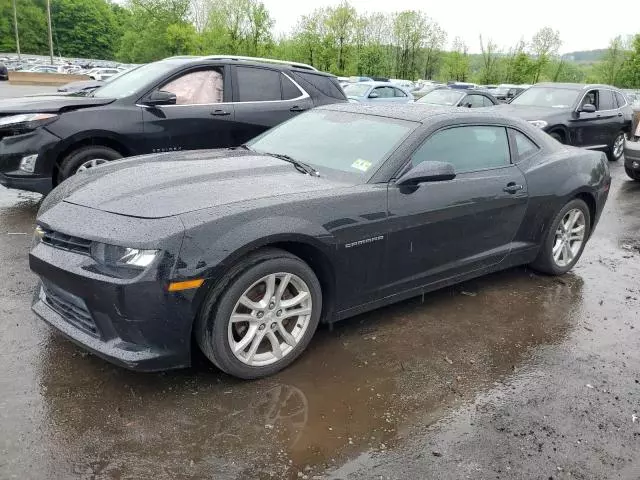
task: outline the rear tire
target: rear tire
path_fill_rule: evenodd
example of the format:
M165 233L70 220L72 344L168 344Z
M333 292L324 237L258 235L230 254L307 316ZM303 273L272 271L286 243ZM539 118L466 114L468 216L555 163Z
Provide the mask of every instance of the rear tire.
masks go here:
M551 275L561 275L571 270L579 259L583 251L590 233L591 220L589 209L585 202L580 199L573 199L566 204L556 215L551 223L537 257L531 265L532 268L540 272ZM573 257L570 261L563 262L560 258L556 258L554 254L557 250L562 256L564 249L554 250L562 243L561 222L565 225L570 218L570 214L575 212L580 212L584 221L583 223L582 238L579 248L575 240L572 248L570 243L566 253ZM580 231L577 227L573 228L570 224L567 234L568 239Z
M306 349L318 325L322 308L322 295L320 283L312 269L301 259L283 250L269 248L249 255L240 261L225 274L207 296L195 325L195 338L205 356L220 369L226 373L244 379L253 379L269 376L287 367ZM305 300L288 305L306 291ZM307 314L301 315L290 314L305 309L311 311ZM268 282L268 278L274 278L270 294ZM244 306L247 298L254 307ZM285 292L279 294L281 286Z
M631 169L627 167L625 167L625 171L628 176L633 180L638 181L640 181L640 171L636 171Z
M551 132L549 135L553 138L559 142L563 144L565 143L564 136L557 132Z
M623 155L624 151L624 147L626 135L625 133L621 131L617 135L613 141L609 146L607 152L607 156L609 161L618 161Z
M58 176L58 184L76 173L81 166L92 160L103 160L110 161L122 158L122 155L114 149L108 147L97 145L88 146L82 147L72 152L62 161Z

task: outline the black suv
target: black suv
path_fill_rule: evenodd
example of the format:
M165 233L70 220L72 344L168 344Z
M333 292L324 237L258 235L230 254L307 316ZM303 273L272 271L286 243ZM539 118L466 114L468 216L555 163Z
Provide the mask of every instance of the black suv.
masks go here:
M633 111L622 91L614 87L603 85L540 83L529 88L516 97L509 104L497 106L504 113L522 118L544 130L561 143L592 149L606 151L610 160L618 160L623 156L625 136L631 131Z
M58 183L77 172L104 162L138 154L237 146L299 113L319 105L347 101L336 77L304 64L246 57L210 56L206 57L174 57L142 66L108 83L89 94L38 96L0 100L0 184L12 188L47 193Z

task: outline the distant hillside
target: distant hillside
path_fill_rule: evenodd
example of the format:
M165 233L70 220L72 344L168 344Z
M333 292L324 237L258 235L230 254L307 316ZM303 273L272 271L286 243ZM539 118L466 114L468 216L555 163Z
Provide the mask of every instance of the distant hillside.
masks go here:
M607 49L596 49L598 50L581 51L577 51L568 53L564 55L564 58L570 61L581 62L595 62L601 60Z

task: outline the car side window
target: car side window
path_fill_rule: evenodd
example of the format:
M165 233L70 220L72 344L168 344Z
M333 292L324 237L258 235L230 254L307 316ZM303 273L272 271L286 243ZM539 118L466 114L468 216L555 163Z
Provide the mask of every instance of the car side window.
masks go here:
M377 98L393 98L394 96L394 89L390 87L377 87L373 90L380 96Z
M280 72L270 69L239 66L240 67L236 67L237 76L238 102L282 100L281 82L280 78L281 76Z
M625 98L621 93L617 92L615 92L615 97L619 108L624 107L627 102Z
M165 84L159 89L161 90L176 94L176 105L210 104L223 102L223 75L219 69L203 69L189 72Z
M470 94L463 101L463 106L473 108L483 107L484 105L484 98L482 95Z
M485 96L483 96L483 103L484 107L489 107L495 105L491 99Z
M288 78L284 75L281 75L282 89L282 99L287 100L294 99L299 97L303 94L298 87Z
M513 134L515 140L515 144L517 152L517 156L518 160L522 160L529 157L533 155L541 149L524 134L516 130L511 130Z
M599 105L598 110L612 110L617 108L614 102L615 102L612 90L599 90Z
M590 104L595 106L596 110L600 110L598 103L598 91L596 90L591 90L584 96L580 105L581 108L585 105Z
M437 161L450 163L454 166L456 173L461 173L506 166L510 164L510 154L506 128L498 126L475 126L468 126L454 127L437 132L425 141L414 153L411 158L411 162L414 166L424 161Z
M400 89L396 88L394 88L394 96L397 97L407 97L406 93Z

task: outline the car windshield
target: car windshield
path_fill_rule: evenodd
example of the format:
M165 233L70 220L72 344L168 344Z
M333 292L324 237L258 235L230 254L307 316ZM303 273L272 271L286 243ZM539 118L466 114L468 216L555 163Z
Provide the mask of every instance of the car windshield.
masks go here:
M365 95L368 90L369 90L370 86L365 84L350 84L344 87L344 91L347 96L358 97Z
M123 98L133 94L147 87L151 83L165 75L170 70L176 65L168 62L156 62L141 66L120 76L115 76L106 84L92 92L91 96L102 98Z
M457 105L464 95L464 93L449 90L439 89L428 93L420 99L416 101L420 103L425 103L437 105L443 105L450 106Z
M259 152L286 155L298 161L310 164L322 175L329 170L345 172L366 181L378 168L410 132L420 124L412 122L370 115L324 110L314 110L294 118L264 133L247 144L250 149Z
M510 102L514 105L535 106L557 108L569 108L575 103L580 92L576 90L553 87L533 87L524 91Z

